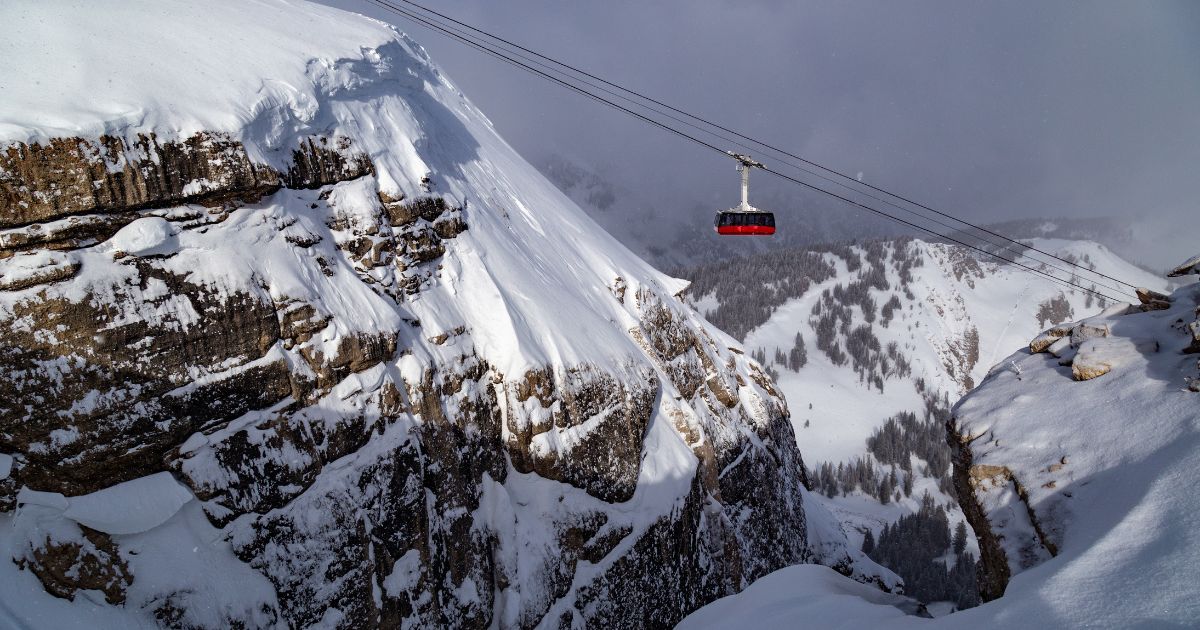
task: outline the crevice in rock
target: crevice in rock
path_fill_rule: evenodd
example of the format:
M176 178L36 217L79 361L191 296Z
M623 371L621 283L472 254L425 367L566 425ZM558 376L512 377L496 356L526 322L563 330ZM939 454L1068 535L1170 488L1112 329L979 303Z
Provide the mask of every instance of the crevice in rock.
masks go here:
M970 444L976 439L959 434L956 422L953 418L947 422L947 439L953 453L953 476L956 491L965 516L976 534L981 553L981 562L978 580L981 598L986 602L1002 596L1011 577L1011 571L1007 555L1001 547L997 535L992 531L990 522L975 493L976 488L984 481L998 479L1011 484L1025 510L1038 542L1054 558L1058 553L1057 545L1047 536L1031 503L1027 489L1008 467L973 463L973 456Z
M1007 556L992 530L985 511L976 498L970 474L973 464L973 457L970 446L971 439L959 433L956 420L952 417L946 424L946 437L952 451L954 487L966 520L975 532L981 554L977 579L981 599L985 602L999 598L1004 594L1011 575Z

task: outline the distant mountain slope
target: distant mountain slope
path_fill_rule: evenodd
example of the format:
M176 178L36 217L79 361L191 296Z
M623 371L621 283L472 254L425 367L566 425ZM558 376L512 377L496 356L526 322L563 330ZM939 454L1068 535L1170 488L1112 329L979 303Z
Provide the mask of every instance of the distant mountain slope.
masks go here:
M691 630L721 627L730 620L760 628L793 628L796 618L830 619L830 627L866 627L882 623L895 628L1070 628L1193 627L1200 613L1194 586L1200 574L1200 533L1195 516L1200 503L1200 371L1200 284L1188 284L1165 296L1144 295L1146 304L1112 305L1101 314L1053 326L998 363L955 408L949 428L955 448L955 481L983 548L982 585L990 603L930 621L903 615L892 603L874 595L851 595L856 585L800 567L783 569L746 590L698 611L680 625ZM1179 271L1196 278L1199 257ZM803 596L792 587L804 583Z
M782 250L690 269L681 274L693 281L686 298L716 324L740 338L772 374L788 402L793 426L816 488L833 497L830 507L859 541L868 529L874 538L904 514L921 514L923 495L928 491L938 505L950 505L947 527L952 531L965 518L956 503L944 428L951 405L1019 345L1048 325L1095 313L1107 305L1103 299L1057 285L1011 265L1000 264L961 246L906 239ZM1105 247L1086 241L1035 239L1029 244L1114 276L1162 291L1168 283L1120 259ZM973 540L967 550L978 553ZM1092 281L1075 279L1091 288Z
M915 386L920 378L930 390L956 398L980 380L1007 350L1049 325L1102 310L1106 301L1081 291L1057 285L1016 267L998 263L960 246L905 239L868 242L862 245L792 249L685 270L681 275L693 281L686 298L714 323L742 340L749 350L762 350L794 412L792 419L809 460L845 461L863 452L864 441L874 427L897 411L920 411L921 397ZM1169 283L1122 260L1103 246L1084 241L1034 240L1036 246L1117 277L1163 291ZM801 335L808 363L791 370L787 358ZM1080 284L1113 294L1117 292L1077 278ZM837 422L825 415L838 410Z

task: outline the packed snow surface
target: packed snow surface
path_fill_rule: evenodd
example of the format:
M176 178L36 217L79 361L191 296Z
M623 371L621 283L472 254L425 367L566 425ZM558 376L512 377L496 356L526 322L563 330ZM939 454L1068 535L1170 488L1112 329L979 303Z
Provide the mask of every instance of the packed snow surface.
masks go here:
M800 627L831 629L853 629L871 627L889 627L906 621L906 611L916 605L910 600L849 580L827 567L816 565L797 565L777 571L757 581L740 594L721 599L695 612L677 626L677 630L697 630L715 628L752 628L764 630L789 630Z

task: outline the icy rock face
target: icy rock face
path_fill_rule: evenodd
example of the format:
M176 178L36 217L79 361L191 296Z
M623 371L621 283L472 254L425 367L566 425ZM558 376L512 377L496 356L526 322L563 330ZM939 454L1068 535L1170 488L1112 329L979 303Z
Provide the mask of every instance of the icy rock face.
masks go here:
M14 533L24 538L11 559L18 567L34 572L49 593L72 601L81 590L100 592L108 604L121 604L125 602L127 589L133 579L128 564L121 556L111 536L59 517L54 509L38 505L24 505Z
M985 601L1003 596L1011 578L1060 554L1065 545L1078 547L1092 535L1088 523L1112 523L1114 517L1100 508L1108 504L1088 484L1134 474L1121 471L1132 461L1168 461L1157 449L1171 448L1177 436L1187 434L1200 409L1194 388L1200 368L1190 353L1200 351L1195 331L1200 330L1200 285L1189 285L1170 294L1147 294L1140 305L1117 305L1092 318L1053 327L1035 338L1027 349L998 364L980 386L957 404L947 432L955 455L954 476L961 505L978 538L981 552L980 589Z
M147 104L189 93L191 99L129 119L73 119L73 128L107 130L93 136L49 136L16 118L0 121L0 279L19 278L0 289L0 449L8 468L0 483L0 506L14 562L61 598L92 589L144 621L208 627L273 625L504 627L670 626L694 609L782 566L819 559L864 582L896 583L836 540L815 555L808 547L803 468L784 402L758 366L676 297L684 284L662 275L618 245L514 153L412 42L388 27L316 5L217 3L204 5L205 16L249 31L228 36L263 43L263 67L220 56L195 60L220 81L162 75L123 90L156 89ZM132 3L109 6L91 18L139 23L147 33L170 32L153 55L193 57L187 30L158 16L200 10L187 3L150 13ZM70 506L104 504L104 497L168 473L181 482L194 501L171 490L154 501L125 501L130 517L75 518ZM169 580L139 549L175 549L168 539L217 528ZM202 582L208 566L249 567L270 585L224 591ZM120 67L154 71L139 50L105 47L94 53L121 56ZM141 525L165 505L180 511L143 532ZM323 49L305 34L321 23ZM280 22L280 34L248 26ZM47 19L89 21L75 12Z
M68 253L47 251L31 251L9 256L0 260L0 291L15 291L70 278L78 271L80 266L77 260Z

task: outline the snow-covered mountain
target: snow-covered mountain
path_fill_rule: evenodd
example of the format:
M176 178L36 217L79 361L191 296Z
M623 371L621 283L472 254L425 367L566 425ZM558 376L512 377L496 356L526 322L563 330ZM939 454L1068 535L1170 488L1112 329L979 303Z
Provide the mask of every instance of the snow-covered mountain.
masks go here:
M957 504L945 427L951 406L1015 348L1048 326L1099 312L1107 302L1083 291L1052 283L1015 266L999 263L963 246L904 239L855 245L782 250L692 269L683 274L693 280L686 297L715 324L744 340L744 344L776 380L792 411L791 419L802 454L811 471L809 484L828 496L827 504L859 544L868 531L874 540L904 515L947 516L938 528L952 531L966 519ZM1122 260L1102 245L1086 241L1031 239L1028 244L1114 277L1162 291L1168 282ZM1106 288L1111 281L1080 271L1075 281L1111 295L1129 295L1127 287ZM915 568L909 575L908 593L932 599L946 597L941 584L913 585ZM929 554L954 565L954 555L944 556L951 542L948 538ZM973 577L948 590L974 590ZM942 509L930 510L924 498L927 492ZM976 558L980 550L968 539L965 549Z
M981 543L984 593L992 602L931 621L904 615L883 595L866 592L818 567L790 567L757 582L744 592L701 609L682 623L681 628L726 627L730 622L764 628L791 628L799 616L835 627L1025 628L1034 627L1128 628L1133 627L1193 627L1200 611L1194 587L1200 560L1200 530L1195 523L1200 464L1200 284L1188 284L1168 295L1143 293L1141 303L1113 305L1099 315L1050 327L992 368L979 385L955 407L950 428L956 453L956 484ZM1200 275L1200 255L1175 270L1180 277Z
M629 253L515 153L412 41L387 25L309 3L278 0L200 2L128 1L86 4L8 2L0 8L7 46L0 72L0 532L0 620L22 627L400 627L663 626L783 565L820 561L875 587L893 588L896 577L865 558L802 484L805 472L786 406L775 385L739 346L675 297L684 286Z

